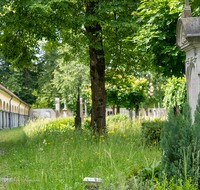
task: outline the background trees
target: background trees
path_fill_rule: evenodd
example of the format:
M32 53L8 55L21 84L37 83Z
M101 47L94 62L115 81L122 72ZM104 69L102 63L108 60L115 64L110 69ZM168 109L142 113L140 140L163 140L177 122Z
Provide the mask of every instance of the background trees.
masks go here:
M143 78L139 79L138 79L131 75L127 75L124 69L118 69L120 68L114 69L111 68L106 70L106 84L107 100L107 104L109 105L113 105L113 107L117 106L117 113L119 113L119 109L120 107L124 107L128 109L128 110L132 110L134 108L136 109L136 113L137 113L139 108L139 104L147 99L147 88L148 84L147 80Z

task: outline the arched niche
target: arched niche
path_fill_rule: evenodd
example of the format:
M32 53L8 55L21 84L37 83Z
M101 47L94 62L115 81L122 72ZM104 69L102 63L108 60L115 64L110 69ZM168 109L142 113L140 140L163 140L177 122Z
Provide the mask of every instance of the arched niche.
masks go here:
M5 105L5 101L3 101L3 110L5 111L6 110Z

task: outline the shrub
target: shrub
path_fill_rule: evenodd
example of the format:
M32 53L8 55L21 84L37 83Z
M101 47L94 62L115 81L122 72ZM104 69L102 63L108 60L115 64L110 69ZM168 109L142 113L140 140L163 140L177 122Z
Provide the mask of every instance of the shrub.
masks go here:
M165 121L161 120L157 118L156 119L151 121L152 120L144 120L142 123L142 134L146 142L151 143L155 141L159 142L160 141L160 137L161 129L163 128L164 124Z
M84 123L82 124L82 128L85 129L90 129L91 125L91 118L84 118Z
M199 140L198 138L199 134L195 134L195 131L199 131L199 125L197 126L195 122L192 127L191 109L188 103L185 103L183 107L183 114L180 114L175 118L173 111L174 110L170 110L168 117L168 121L165 123L161 133L161 140L162 158L161 171L165 171L168 179L172 179L175 176L176 181L181 178L181 180L186 181L190 177L192 178L194 183L198 184L198 178L197 176L200 168L196 166L200 165L197 163L198 159L197 153L199 145L198 146ZM194 139L197 139L197 143L194 141ZM199 97L198 103L200 103L200 99ZM198 107L200 105L200 104L196 106ZM196 117L195 120L196 122Z
M112 115L107 117L107 121L110 122L120 122L126 120L128 120L128 116L123 114L119 114L115 115Z
M147 179L149 180L153 178L154 177L158 177L159 173L159 170L161 165L161 161L159 161L155 163L154 162L148 166L147 167L141 166L136 167L138 168L133 168L128 174L128 178L131 178L133 176L141 177L143 180L147 180Z

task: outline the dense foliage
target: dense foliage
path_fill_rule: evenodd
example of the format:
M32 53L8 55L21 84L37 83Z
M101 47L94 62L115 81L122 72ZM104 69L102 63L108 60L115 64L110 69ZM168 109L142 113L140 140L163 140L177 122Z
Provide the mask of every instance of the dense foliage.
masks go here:
M163 102L163 107L167 108L169 110L170 108L179 107L180 110L182 110L183 106L187 99L186 82L186 78L184 77L176 78L178 77L173 76L170 78L168 78L167 83L166 85L162 85L162 87L165 92Z

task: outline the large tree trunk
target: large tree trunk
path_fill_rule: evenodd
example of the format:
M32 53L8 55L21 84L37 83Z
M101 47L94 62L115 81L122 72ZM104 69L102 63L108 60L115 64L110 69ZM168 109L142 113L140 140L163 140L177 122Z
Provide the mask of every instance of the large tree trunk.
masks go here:
M91 85L92 93L92 100L91 121L91 125L93 129L100 133L101 133L103 129L103 132L106 125L105 116L106 101L105 80L105 63L103 46L102 41L102 29L98 21L94 21L88 20L85 27L89 41L89 45L90 65ZM99 1L92 1L88 0L86 4L86 16L96 16L95 9L98 5Z

